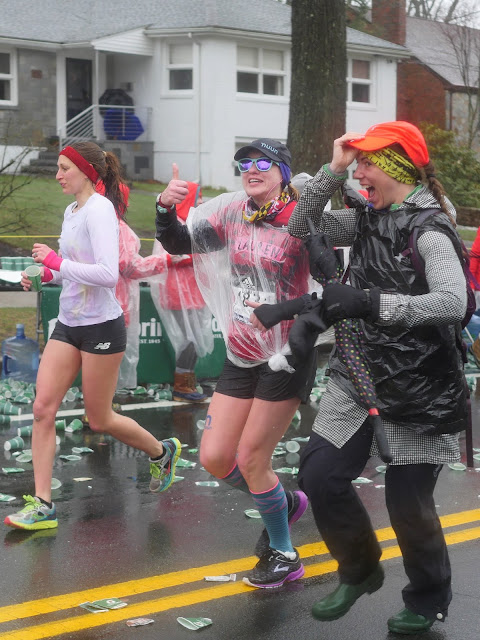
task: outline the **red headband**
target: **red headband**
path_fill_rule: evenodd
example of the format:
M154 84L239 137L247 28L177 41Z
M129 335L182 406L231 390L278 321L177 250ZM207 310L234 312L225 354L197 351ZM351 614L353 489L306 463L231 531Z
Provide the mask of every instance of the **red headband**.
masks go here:
M59 154L59 156L63 155L71 160L94 184L98 181L99 174L93 166L79 153L71 146L66 146Z

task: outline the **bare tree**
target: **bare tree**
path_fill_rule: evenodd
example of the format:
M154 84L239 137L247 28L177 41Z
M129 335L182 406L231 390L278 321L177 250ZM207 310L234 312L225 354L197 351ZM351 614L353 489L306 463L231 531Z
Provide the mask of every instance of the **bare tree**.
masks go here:
M463 86L463 91L456 91L454 95L457 103L463 99L463 108L466 112L465 123L466 135L459 135L464 143L471 149L480 129L479 121L480 111L480 31L467 26L463 19L464 24L439 24L439 29L447 45L451 49L455 62L456 69L459 73Z
M292 64L288 140L293 159L292 167L294 171L306 171L313 174L331 157L333 140L345 132L346 110L346 74L347 70L345 0L294 0L292 7Z
M465 20L474 21L480 17L480 9L478 6L478 0L407 0L406 5L407 14L412 17L422 18L439 21L446 23L460 23ZM371 8L372 0L345 0L346 8L352 10L358 15L360 19L365 18Z
M3 214L0 218L0 235L14 233L25 228L28 211L11 206L7 213L5 206L7 200L9 200L9 204L14 201L13 195L23 187L32 182L33 178L31 175L22 174L21 172L24 161L31 152L31 148L23 146L14 146L8 143L11 139L10 130L13 125L10 121L2 122L3 127L0 133L0 210Z
M410 16L434 20L449 24L453 23L458 24L464 24L468 21L470 23L478 18L480 14L476 0L408 0L407 5L407 14Z

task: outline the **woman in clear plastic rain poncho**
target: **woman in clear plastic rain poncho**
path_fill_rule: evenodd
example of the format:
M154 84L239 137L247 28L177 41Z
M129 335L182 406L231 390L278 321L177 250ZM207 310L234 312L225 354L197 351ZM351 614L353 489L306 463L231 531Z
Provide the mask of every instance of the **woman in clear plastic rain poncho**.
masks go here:
M166 272L172 262L168 255L155 255L143 257L139 254L140 248L140 240L133 230L122 217L118 215L119 231L119 275L115 295L123 310L127 332L127 341L126 350L120 366L117 389L134 389L137 385L137 367L139 359L140 311L140 292L139 283L155 275ZM120 187L126 207L129 205L129 187L121 182ZM103 195L105 191L104 183L100 180L96 186L96 191Z
M201 463L214 476L251 495L266 527L255 549L260 561L244 581L254 587L273 587L301 577L304 572L298 553L292 546L288 526L302 515L308 503L303 492L285 492L272 468L271 457L275 447L286 431L300 403L308 398L316 370L316 354L312 353L296 370L287 350L291 321L283 321L268 331L262 333L251 324L252 309L247 303L273 303L293 299L307 293L309 272L308 259L302 241L287 234L287 224L299 196L290 183L290 152L284 144L272 139L259 139L240 149L235 155L245 191L221 195L198 207L183 226L177 219L174 208L188 194L185 181L172 180L157 200L157 238L171 254L193 254L197 283L224 336L227 348L227 357L206 417L200 452ZM300 311L297 299L289 317Z
M198 358L205 356L213 351L212 315L204 300L196 283L192 255L169 255L159 242L155 240L152 254L170 262L168 267L159 275L149 279L152 299L175 352L175 366L173 399L182 402L204 402L207 396L197 390L194 370ZM184 200L176 206L176 213L181 225L185 223L191 207L195 207L202 202L201 188L196 182L186 182L188 193ZM173 163L173 178L178 179L178 166Z

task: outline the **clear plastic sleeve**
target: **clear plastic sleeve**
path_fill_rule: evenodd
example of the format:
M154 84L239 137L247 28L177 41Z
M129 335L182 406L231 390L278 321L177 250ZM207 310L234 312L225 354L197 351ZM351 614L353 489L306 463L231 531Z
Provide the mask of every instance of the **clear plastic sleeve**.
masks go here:
M198 286L206 302L216 319L225 339L230 360L240 366L253 366L267 361L273 369L289 369L288 364L283 356L289 352L287 337L292 321L282 322L264 333L254 329L249 319L253 309L245 303L251 301L270 304L298 297L308 292L308 281L309 271L306 251L301 240L290 236L286 227L272 224L264 221L253 224L244 220L242 214L247 196L242 192L223 194L197 207L189 216L187 223L192 240L194 267Z
M152 275L165 272L167 268L167 259L165 255L143 257L139 254L140 248L140 240L135 233L123 220L119 220L119 277L116 289L116 296L123 310L127 329L127 345L125 354L121 364L117 388L135 388L137 384L137 366L139 357L140 311L140 293L139 282L148 280Z

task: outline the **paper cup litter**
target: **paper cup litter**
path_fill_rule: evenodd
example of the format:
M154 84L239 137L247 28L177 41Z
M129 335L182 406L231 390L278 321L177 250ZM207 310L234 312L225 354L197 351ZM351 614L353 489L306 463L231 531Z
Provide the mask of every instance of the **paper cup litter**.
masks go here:
M5 441L4 446L5 451L23 449L25 445L23 438L19 436L16 437L9 440Z

